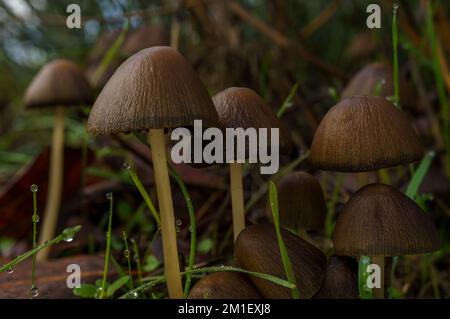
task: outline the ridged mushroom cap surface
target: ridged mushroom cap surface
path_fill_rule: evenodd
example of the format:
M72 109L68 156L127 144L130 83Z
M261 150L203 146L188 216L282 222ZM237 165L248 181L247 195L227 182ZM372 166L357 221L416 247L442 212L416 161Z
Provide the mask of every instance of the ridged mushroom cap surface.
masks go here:
M235 255L240 266L244 269L251 271L265 273L281 278L285 278L285 272L282 262L274 226L270 224L259 224L246 227L239 235L235 244ZM288 253L301 298L310 298L318 292L325 276L326 266L326 258L320 250L297 236L286 230L281 230L282 236ZM279 299L292 298L292 290L262 279L250 275L250 278L260 293L264 298Z
M350 256L359 256L363 255L374 256L391 256L421 254L439 250L440 242L437 231L430 218L415 202L399 191L392 187L384 184L369 184L354 194L343 207L337 217L333 241L336 254Z
M292 172L285 176L277 183L278 195L278 203L280 224L288 228L293 229L302 228L308 230L319 230L323 228L326 214L326 205L322 188L320 184L316 178L307 172ZM266 212L269 219L272 220L272 211L268 203Z
M372 96L353 96L343 100L331 108L324 117L315 133L311 147L311 160L314 166L323 170L351 172L367 171L411 163L421 158L424 153L424 149L414 129L408 120L405 114L384 98Z
M220 92L213 96L213 101L220 119L222 126L228 128L243 128L244 130L248 128L254 128L257 130L260 128L267 128L268 141L270 142L270 128L279 128L279 149L281 154L289 154L292 150L292 141L289 132L281 120L275 114L267 103L255 92L249 88L241 87L230 87Z
M95 134L113 134L152 129L173 128L184 126L192 126L195 120L203 120L203 127L214 126L219 126L218 116L211 99L206 89L191 65L182 55L172 48L168 47L152 47L140 51L129 58L119 67L107 83L97 99L91 111L88 121L88 132Z
M359 297L358 284L358 266L354 259L343 256L332 256L328 261L325 279L321 288L318 293L313 297L316 299L356 299Z
M26 91L24 101L26 108L36 108L66 106L72 106L89 105L92 101L92 89L82 70L77 65L70 61L63 59L57 59L46 64L38 73L31 82Z
M208 274L197 282L192 288L188 295L188 299L260 299L262 295L260 295L251 281L246 275L241 273L223 271L225 272L219 272Z

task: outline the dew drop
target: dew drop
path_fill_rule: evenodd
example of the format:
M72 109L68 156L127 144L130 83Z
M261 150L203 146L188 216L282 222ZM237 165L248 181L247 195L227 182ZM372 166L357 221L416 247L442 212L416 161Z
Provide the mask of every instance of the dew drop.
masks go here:
M178 234L181 230L182 229L178 226L176 226L176 231Z
M191 232L193 231L193 227L191 226L190 225L188 229L190 233Z
M74 234L72 232L65 230L64 229L63 234L64 238L62 239L66 242L72 242L74 238Z
M129 163L125 162L123 164L123 168L127 170L130 170L131 169L131 165Z
M6 270L7 273L12 274L14 271L15 270L11 267Z
M137 292L135 291L131 291L130 293L129 291L129 296L134 299L137 299L139 296Z
M38 297L40 292L38 287L36 286L32 286L32 288L30 290L30 294L32 298L34 298Z
M127 248L125 251L124 249L124 253L123 251L125 258L129 258L130 254L130 252Z
M176 225L179 226L183 225L182 224L182 220L181 219L177 219L176 221Z
M40 219L39 215L35 214L32 216L32 221L36 223L37 223L41 220Z
M106 199L111 200L112 200L113 196L113 193L112 192L108 192L106 195Z
M31 192L36 193L38 190L38 186L36 184L32 184L30 187Z
M104 292L102 288L100 286L96 291L96 292L94 296L95 299L102 299L104 296Z

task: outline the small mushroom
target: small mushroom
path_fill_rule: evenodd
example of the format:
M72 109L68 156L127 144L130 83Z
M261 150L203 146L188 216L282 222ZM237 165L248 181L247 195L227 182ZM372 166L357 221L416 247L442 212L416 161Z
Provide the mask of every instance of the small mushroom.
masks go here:
M304 234L308 230L321 230L324 225L326 213L326 206L323 191L317 179L307 172L293 172L283 177L277 184L279 212L280 224L289 229L292 229ZM272 220L272 213L269 204L266 213L269 219Z
M390 186L382 184L369 184L354 194L343 207L337 218L333 240L336 254L350 256L372 256L372 262L379 265L381 269L382 287L374 290L375 297L384 298L384 256L392 256L422 254L439 250L440 242L437 231L430 218L415 202L399 191Z
M218 126L219 122L217 114L211 99L203 84L190 64L182 55L172 48L168 47L152 47L138 52L126 60L117 70L105 86L94 105L88 118L88 129L91 134L113 134L149 130L148 140L152 151L153 165L161 219L161 228L165 269L169 294L170 298L183 298L177 249L176 232L171 191L167 165L165 129L194 125L194 120L202 120L207 126Z
M48 192L45 211L42 228L40 232L39 244L43 244L44 242L53 238L56 229L63 185L64 138L64 118L65 108L75 106L90 104L92 97L92 90L82 71L78 66L71 62L63 59L59 59L46 64L35 77L27 89L25 95L24 101L26 108L32 109L37 108L55 108L55 120L53 132L51 151L49 181ZM43 249L37 254L37 261L45 261L48 257L49 249Z
M422 157L424 149L418 137L405 114L384 98L372 96L353 96L343 100L331 108L322 120L314 136L311 148L311 161L315 167L325 170L351 172L369 171L414 162Z
M386 98L394 96L393 73L392 68L389 64L381 62L376 62L367 65L354 75L342 92L342 99L353 96L364 95L377 95ZM399 85L400 86L399 91L401 95L400 98L402 105L411 106L415 101L413 90L405 79L401 78Z
M274 226L269 224L259 224L246 227L239 235L235 244L235 255L240 266L244 269L251 271L265 273L281 278L286 278ZM299 292L301 298L312 298L319 290L325 277L326 267L326 258L322 252L318 249L304 240L288 231L282 230L282 237L286 247L289 256ZM251 276L250 278L258 290L264 298L291 298L291 290L259 278Z
M261 128L267 128L268 141L271 141L270 128L279 128L279 149L280 153L289 154L292 150L292 142L288 131L285 127L283 123L279 120L271 109L259 95L249 88L237 87L231 87L218 93L213 97L213 101L217 110L222 126L226 128L242 128L245 130L249 128L254 128L257 130ZM233 162L229 162L230 174L230 185L232 205L234 240L239 234L245 227L244 199L243 192L243 161L249 157L248 150L245 150L245 154L238 155Z
M316 299L356 299L359 297L358 292L358 266L354 259L343 256L332 256L328 261L325 279L318 293L313 297Z
M188 299L260 299L261 297L249 278L244 274L236 272L229 272L225 271L223 272L219 272L208 274L197 282L193 287L188 295Z

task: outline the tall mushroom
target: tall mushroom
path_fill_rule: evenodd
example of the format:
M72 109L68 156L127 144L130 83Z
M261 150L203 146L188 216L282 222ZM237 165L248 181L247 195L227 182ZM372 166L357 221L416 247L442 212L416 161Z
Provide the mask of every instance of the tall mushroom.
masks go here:
M315 133L311 147L311 161L315 167L325 170L351 172L369 171L413 162L421 158L424 152L423 146L405 114L384 98L372 96L353 96L343 100L331 108L324 117Z
M261 296L256 289L247 275L236 272L225 272L219 272L208 274L197 282L193 287L188 295L188 299L260 299Z
M376 298L384 298L384 257L402 255L421 254L439 250L440 242L437 231L430 218L417 204L401 192L390 186L382 184L369 184L354 194L344 206L338 215L333 239L335 251L338 255L355 256L367 255L372 257L372 262L379 265L381 273L381 287L373 290Z
M92 97L92 91L90 86L82 71L78 66L71 62L63 59L57 59L45 65L35 77L29 86L26 91L24 100L26 108L44 108L46 107L55 109L55 121L53 131L50 162L48 191L45 211L42 228L40 232L39 244L42 244L54 236L57 223L60 206L63 183L64 141L64 118L65 108L72 106L76 106L90 104ZM49 249L44 249L39 252L37 256L37 261L42 261L48 259Z
M270 142L270 128L279 128L279 151L286 154L291 152L292 148L292 144L289 133L283 124L260 96L251 89L242 87L231 87L218 93L213 97L213 101L217 110L222 126L228 128L241 128L245 130L249 128L254 128L257 130L261 128L268 128L267 136ZM230 185L232 205L234 240L239 234L245 227L244 197L243 194L243 172L244 162L250 155L246 148L245 154L238 154L233 161L229 163L230 173Z
M203 84L189 62L175 50L169 47L152 47L140 51L129 58L120 66L104 87L93 107L88 120L88 129L90 133L99 134L115 134L127 132L149 130L148 140L151 146L154 172L161 218L161 228L163 247L165 271L170 298L183 298L177 249L176 232L171 191L167 165L165 133L165 129L194 125L194 120L202 120L206 126L219 126L218 116L211 99Z
M285 273L274 227L269 224L259 224L246 227L240 234L235 244L235 256L240 266L244 269L256 272L265 273L285 279ZM325 277L326 265L326 256L318 249L304 240L288 231L282 230L282 236L289 256L299 292L301 298L312 298L319 290ZM251 276L251 280L264 298L273 298L280 299L288 298L292 297L290 289L277 285L262 279Z
M317 179L307 172L292 172L282 178L277 184L278 194L279 212L280 224L289 229L296 230L303 238L307 230L318 230L323 229L326 215L326 206L323 191ZM271 221L272 215L269 204L266 214Z

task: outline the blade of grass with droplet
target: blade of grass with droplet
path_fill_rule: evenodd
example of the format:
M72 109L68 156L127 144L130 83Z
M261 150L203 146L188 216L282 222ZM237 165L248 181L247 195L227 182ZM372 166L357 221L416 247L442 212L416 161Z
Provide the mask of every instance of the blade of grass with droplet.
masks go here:
M373 298L372 289L367 286L367 281L370 274L367 272L367 268L370 264L371 260L369 256L361 256L359 261L358 272L358 285L360 297L362 299L371 299Z
M434 151L430 151L425 154L419 165L415 171L409 183L405 194L410 198L414 200L414 199L423 180L429 169L433 159L435 157L435 153Z
M277 114L276 114L278 118L281 118L287 110L289 108L292 106L293 100L298 90L299 85L297 84L299 83L295 83L292 87L289 94L286 98L277 112Z
M275 226L276 233L282 261L286 276L289 282L296 286L292 290L292 295L294 299L299 299L300 297L299 291L296 285L296 282L292 266L286 247L282 238L280 226L279 221L278 200L278 196L276 187L274 182L270 181L269 184L269 194L270 204L272 212L273 221Z

